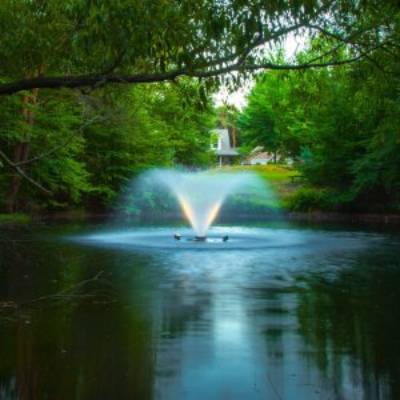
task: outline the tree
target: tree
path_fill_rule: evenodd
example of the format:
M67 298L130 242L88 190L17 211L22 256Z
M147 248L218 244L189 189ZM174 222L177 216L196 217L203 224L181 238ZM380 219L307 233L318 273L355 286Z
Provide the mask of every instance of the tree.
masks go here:
M248 97L248 104L244 111L238 118L238 124L241 130L243 145L250 148L262 145L265 149L274 153L276 158L276 154L279 149L283 150L282 139L282 135L279 125L279 119L284 107L284 102L287 101L287 88L284 83L284 76L281 74L269 74L267 73L260 78Z
M129 180L142 171L155 166L166 167L176 165L196 166L207 165L209 161L208 155L210 130L215 122L210 97L202 98L197 84L190 81L183 81L178 84L165 83L146 87L125 88L125 90L103 90L96 95L96 107L91 110L92 118L99 114L103 116L98 122L90 125L84 131L86 143L85 158L93 187L89 196L92 202L108 206L115 200L122 187L128 184Z
M43 89L35 108L35 122L30 130L29 147L31 151L27 160L19 162L20 167L24 167L24 174L35 184L19 186L10 202L8 194L15 170L5 164L0 167L0 191L7 202L2 204L3 208L13 211L21 209L44 208L63 208L85 204L94 207L107 207L113 204L119 193L132 177L147 168L180 164L191 166L208 165L209 133L214 124L214 115L210 97L204 94L197 82L182 80L178 83L167 83L154 85L150 87L126 87L122 90L114 88L100 89L88 96L69 90L57 92ZM2 154L11 162L12 150L20 144L26 122L20 112L20 99L13 96L1 98L0 145Z
M0 51L0 75L3 81L0 85L0 94L12 94L24 90L67 87L71 88L90 87L96 88L109 83L147 83L174 80L182 75L204 79L211 78L234 71L249 72L265 69L300 69L342 64L369 57L376 48L396 48L392 26L399 9L395 1L373 1L365 2L321 0L284 2L231 0L224 2L213 0L168 0L161 2L146 0L116 0L112 2L97 2L90 0L41 1L37 0L2 0L0 7L0 33L2 40ZM329 39L332 45L327 51L315 57L291 64L277 63L269 57L269 49L281 44L288 36L300 34L312 37L320 35Z
M334 207L351 210L376 211L398 211L400 204L400 178L399 106L400 102L399 91L400 86L398 60L398 51L393 53L382 49L374 55L375 59L333 69L310 70L299 73L291 71L266 73L258 79L249 96L248 105L239 118L244 140L253 145L263 145L270 150L276 148L302 160L299 167L310 185L319 188L327 188L330 195L329 203ZM312 54L317 46L325 46L321 41L313 42L305 51ZM303 53L300 57L311 57Z

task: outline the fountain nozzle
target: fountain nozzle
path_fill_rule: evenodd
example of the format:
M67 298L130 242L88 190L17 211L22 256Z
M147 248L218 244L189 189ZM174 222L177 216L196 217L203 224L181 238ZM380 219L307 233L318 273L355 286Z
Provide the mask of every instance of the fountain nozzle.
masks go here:
M200 242L205 242L207 239L207 237L205 236L195 236L194 240Z

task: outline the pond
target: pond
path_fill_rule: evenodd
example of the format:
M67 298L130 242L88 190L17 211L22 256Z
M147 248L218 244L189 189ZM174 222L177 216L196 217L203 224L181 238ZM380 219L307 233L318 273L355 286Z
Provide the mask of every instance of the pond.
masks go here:
M196 244L179 243L171 237L177 228L131 227L118 231L99 224L44 225L2 230L0 236L0 399L7 399L304 399L400 399L400 236L394 232L338 227L291 226L282 224L247 225L215 228L213 235L229 234L232 239L226 243Z

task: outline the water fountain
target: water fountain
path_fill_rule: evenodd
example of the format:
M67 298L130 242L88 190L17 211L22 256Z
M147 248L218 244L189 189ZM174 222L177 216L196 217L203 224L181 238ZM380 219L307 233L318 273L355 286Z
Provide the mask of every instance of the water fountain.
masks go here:
M212 225L221 214L225 217L233 216L235 221L250 214L259 218L268 216L274 218L279 217L279 207L273 191L269 188L267 183L256 174L248 172L232 172L213 170L197 172L168 169L154 169L143 174L128 187L120 202L121 217L117 222L118 230L113 226L111 231L85 236L92 243L106 243L112 246L128 246L132 248L187 249L248 249L274 245L275 241L273 236L260 235L254 228L250 231L240 227L216 227ZM192 229L180 228L180 233L176 233L175 228L170 225L166 228L160 227L170 216L175 223L181 213ZM141 221L133 229L129 227L129 214L139 216ZM149 220L156 221L158 226L154 228L148 225ZM286 236L292 244L296 239L290 234ZM279 245L288 241L281 239Z
M120 218L112 221L109 225L96 232L71 237L72 240L97 246L137 250L154 253L165 250L228 251L268 250L273 252L282 249L311 249L315 246L335 249L339 244L341 250L360 246L364 241L337 241L335 237L295 230L283 223L272 228L256 225L253 221L283 220L274 193L263 180L253 173L216 171L193 172L165 169L154 169L143 174L128 187L119 204ZM181 213L189 223L191 228L181 227L176 234L176 223ZM231 225L212 225L221 214L223 219L232 221ZM137 220L129 218L129 213L142 217ZM237 222L244 216L245 224ZM252 219L248 212L253 212Z
M169 170L157 170L152 173L150 178L167 187L177 200L185 217L190 223L195 235L194 241L205 241L207 237L207 233L211 225L217 217L222 206L227 197L250 185L260 185L259 181L255 175L243 173L228 173L204 172L192 173Z

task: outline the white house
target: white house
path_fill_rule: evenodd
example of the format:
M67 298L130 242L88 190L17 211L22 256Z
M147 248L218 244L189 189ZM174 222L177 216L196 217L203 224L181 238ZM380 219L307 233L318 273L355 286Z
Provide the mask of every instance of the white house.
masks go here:
M293 164L293 159L289 157L283 157L280 153L266 152L263 151L264 148L262 146L258 146L253 149L249 155L242 163L242 165L266 165L271 163L280 162L284 162L289 166Z
M269 163L273 163L274 161L274 153L264 152L254 154L250 154L245 161L244 164L251 165L265 165Z
M279 159L281 158L279 154L271 152L263 151L265 147L261 146L256 146L250 153L242 163L242 165L265 165L270 163L274 163Z
M214 129L213 132L216 136L215 140L212 141L211 145L211 149L214 151L218 158L218 162L219 166L230 164L232 163L235 157L239 156L239 154L235 147L232 138L232 136L227 128L220 128L218 129Z

